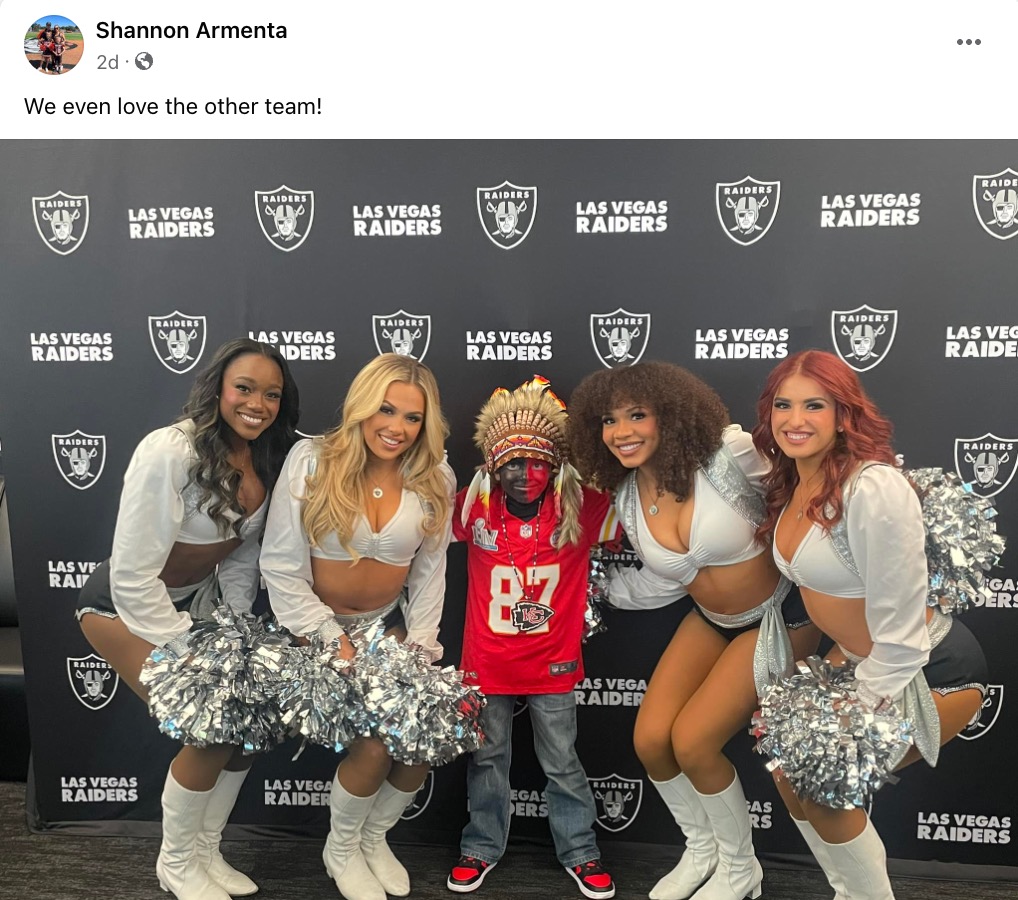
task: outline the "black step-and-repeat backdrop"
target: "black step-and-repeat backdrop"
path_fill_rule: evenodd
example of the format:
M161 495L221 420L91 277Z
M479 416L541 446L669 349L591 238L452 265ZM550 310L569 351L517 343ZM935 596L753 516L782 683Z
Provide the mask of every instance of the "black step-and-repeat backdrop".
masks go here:
M191 381L220 342L242 334L279 345L301 386L305 434L329 427L353 373L378 351L407 352L434 368L453 430L447 449L462 486L479 460L470 442L473 415L492 390L541 373L565 397L587 372L658 358L685 365L714 385L746 428L766 375L777 359L809 346L837 351L894 421L905 465L953 469L999 505L1001 531L1018 540L1018 420L1014 388L1018 342L1018 143L801 142L80 142L20 141L0 145L6 187L0 209L3 389L0 422L28 687L34 763L30 816L36 829L139 831L158 820L160 786L176 745L160 736L141 704L84 641L71 612L87 573L109 554L123 471L139 438L177 415ZM1011 820L1018 812L1018 779L1010 762L1018 724L1004 691L1014 675L1018 569L1011 550L992 574L993 598L965 615L988 655L994 682L980 717L944 753L936 771L918 764L878 795L873 815L892 857L991 866L1012 864ZM596 795L600 840L659 843L679 835L631 749L631 727L656 660L687 606L614 615L587 651L588 678L580 687L580 752ZM334 755L289 745L257 761L233 818L263 834L323 835ZM455 843L466 816L463 764L435 771L395 833L396 839ZM805 852L746 734L729 747L743 778L761 852ZM512 775L514 835L547 836L547 811L525 706L520 704ZM442 635L449 662L459 659L466 554L453 547Z

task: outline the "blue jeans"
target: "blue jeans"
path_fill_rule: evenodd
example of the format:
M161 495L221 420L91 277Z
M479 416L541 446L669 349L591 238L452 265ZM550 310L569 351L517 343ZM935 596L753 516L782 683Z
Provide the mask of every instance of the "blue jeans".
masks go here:
M600 858L593 831L596 812L591 789L575 749L576 733L576 705L573 691L560 694L528 695L527 699L533 728L536 755L547 778L546 793L549 823L559 863L569 868ZM489 695L481 716L481 724L487 740L469 756L467 779L470 819L461 836L461 854L479 859L490 864L499 861L505 850L509 833L511 810L509 777L512 741L512 717L515 695Z

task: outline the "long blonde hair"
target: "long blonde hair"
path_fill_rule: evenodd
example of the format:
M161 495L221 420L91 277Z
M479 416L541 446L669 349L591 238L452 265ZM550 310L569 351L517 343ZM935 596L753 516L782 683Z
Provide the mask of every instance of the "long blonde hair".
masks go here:
M361 424L379 411L389 387L394 381L417 386L425 396L425 410L422 430L412 446L404 452L400 470L404 488L417 494L428 512L423 524L424 534L433 535L441 530L449 513L448 486L439 468L444 458L444 445L449 429L441 410L438 386L430 369L409 356L386 353L374 358L353 379L343 404L341 423L315 440L316 469L307 477L302 522L312 545L317 547L327 534L335 531L341 544L354 561L360 558L350 543L359 519L366 509L367 495L365 473L368 456L361 430Z

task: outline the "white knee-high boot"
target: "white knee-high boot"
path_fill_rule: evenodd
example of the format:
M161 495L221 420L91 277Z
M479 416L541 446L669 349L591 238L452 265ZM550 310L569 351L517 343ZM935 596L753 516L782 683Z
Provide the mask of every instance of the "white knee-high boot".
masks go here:
M718 852L713 829L698 795L687 777L681 774L665 782L650 780L663 799L669 811L685 836L686 846L679 863L654 886L649 895L650 900L687 900L714 872L718 863Z
M162 795L162 840L156 871L162 890L173 893L179 900L229 900L229 894L211 879L198 857L196 850L197 837L203 826L207 806L213 791L195 792L182 787L173 777L172 771L168 771Z
M828 849L829 845L824 842L808 820L800 820L790 816L794 824L796 825L825 875L830 885L835 892L834 900L849 900L845 892L838 873L834 870L833 863Z
M747 896L754 899L760 896L763 871L755 855L752 840L752 827L743 790L737 774L731 785L720 793L711 795L697 793L711 823L718 846L719 860L715 873L700 890L693 895L694 900L744 900Z
M377 797L377 793L367 797L359 797L351 794L342 787L337 776L333 781L330 799L331 827L323 852L323 859L327 872L334 880L342 896L348 900L386 900L385 892L368 867L360 846L363 825Z
M851 841L840 844L823 843L831 859L832 867L845 891L844 896L850 900L895 900L887 873L886 849L868 817L864 831Z
M375 802L363 826L360 845L368 866L387 894L399 897L407 896L410 892L410 880L407 871L395 856L386 841L386 834L398 821L403 812L417 793L401 791L385 780L376 796Z
M241 789L250 769L239 771L224 771L220 774L207 807L202 830L197 836L196 851L199 859L211 878L232 896L248 896L258 892L258 885L243 873L235 869L226 862L220 852L220 843L223 832Z

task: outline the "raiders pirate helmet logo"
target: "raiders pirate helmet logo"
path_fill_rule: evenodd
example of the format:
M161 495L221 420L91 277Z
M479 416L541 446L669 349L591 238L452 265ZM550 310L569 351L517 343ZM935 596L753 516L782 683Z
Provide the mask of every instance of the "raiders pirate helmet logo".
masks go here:
M833 310L831 316L831 329L833 345L839 357L854 370L861 373L872 369L884 360L894 341L898 315L896 310L879 310L865 304L850 311Z
M481 225L488 239L501 249L512 249L520 245L528 236L534 223L537 209L537 186L517 186L506 180L499 185L490 187L477 187L476 192L477 210Z
M262 232L266 238L274 247L285 252L290 252L302 245L310 232L314 218L314 192L288 188L285 184L272 191L255 191L255 205L258 222Z
M999 438L990 432L979 438L964 438L955 440L955 458L956 472L963 482L969 483L973 491L983 497L992 497L1004 490L1014 477L1018 460L1018 439Z
M60 255L67 255L79 248L87 232L89 221L89 199L87 195L76 196L59 191L47 197L32 197L34 221L38 234L48 248Z
M1018 235L1018 172L1010 168L993 175L977 175L973 177L973 202L976 216L983 230L998 240L1008 240Z
M207 330L205 317L187 314L176 311L166 315L148 317L150 342L161 364L172 372L181 374L191 370L196 366L204 350Z
M977 714L973 719L957 736L966 740L975 740L980 738L990 731L998 718L1002 704L1004 689L1003 684L989 684L987 688L987 693Z
M407 312L401 309L394 313L386 315L373 315L372 320L375 345L379 354L390 352L422 361L426 355L430 344L431 330L431 315L421 315Z
M607 831L618 832L628 827L637 816L642 800L642 780L627 779L613 774L602 778L588 778L592 793L595 799L597 811L596 822Z

